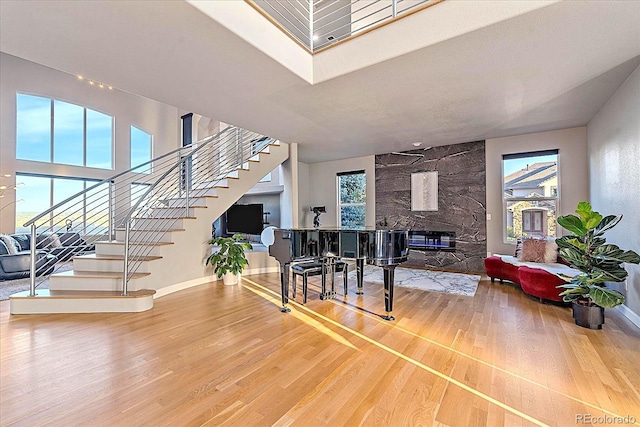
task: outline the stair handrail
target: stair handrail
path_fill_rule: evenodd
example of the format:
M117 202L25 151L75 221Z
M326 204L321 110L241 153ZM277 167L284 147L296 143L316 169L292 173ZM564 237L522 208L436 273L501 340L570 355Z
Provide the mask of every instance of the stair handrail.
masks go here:
M138 243L138 250L132 255L130 251L132 224L133 219L144 219L145 217L138 212L138 217L134 217L134 213L138 210L143 201L148 200L153 191L166 178L172 176L170 172L174 172L180 167L184 167L186 171L189 165L188 161L193 159L196 154L207 147L203 146L198 146L175 163L152 184L146 190L135 205L130 208L121 224L125 228L123 270L123 295L128 295L128 282L140 266L144 259L163 236L180 217L168 217L161 222L161 227L154 236L156 240L150 239ZM170 181L174 186L163 192L160 196L170 195L177 184L182 193L182 184L187 185L184 190L185 198L185 206L179 208L184 208L188 216L189 208L189 193L193 191L198 196L204 194L202 190L193 189L191 186L203 183L215 184L222 180L229 173L241 166L252 156L262 151L273 139L260 134L239 128L235 128L236 133L234 138L228 141L222 141L219 149L233 147L235 144L237 158L228 159L223 162L219 162L216 168L211 169L209 163L205 162L204 171L209 173L213 172L219 178L215 179L204 179L193 182L191 169L185 172L189 175L183 183L184 175L180 174L177 183L174 179ZM149 208L153 211L155 204L147 203L144 208ZM141 244L150 243L144 253ZM245 157L244 150L249 147L249 152ZM133 231L139 231L144 235L145 228ZM215 151L209 154L220 154L220 151Z
M151 211L156 200L150 197L152 190L146 187L160 182L180 165L185 165L193 160L200 170L198 178L212 178L209 165L200 164L194 156L209 147L210 151L223 150L227 157L234 148L233 144L243 140L243 135L250 137L259 134L229 125L220 131L188 146L175 149L90 185L85 181L86 188L52 206L25 222L23 227L30 227L30 241L27 246L31 253L30 278L30 296L35 296L36 277L43 279L54 272L58 271L63 264L77 255L95 251L95 242L113 239L116 233L116 225L124 212L129 219L137 209ZM249 140L256 146L259 140L255 139ZM145 199L149 202L149 206L142 206ZM223 169L221 160L217 172ZM165 194L170 194L170 190L164 189ZM141 189L146 190L140 198ZM190 210L188 201L185 210Z
M224 133L228 129L232 128L239 129L231 126L213 136L205 138L204 140L197 142L192 146L186 146L176 150L177 152L186 151L192 151L184 157L180 155L180 159L157 179L140 197L134 206L131 207L121 222L122 226L128 221L130 221L133 214L138 208L142 201L145 200L146 196L151 193L162 180L167 177L170 173L175 171L177 167L181 167L187 159L192 158L194 154L195 154L207 146L211 140L215 139ZM196 146L196 149L191 147Z
M30 226L40 219L82 194L87 193L103 184L113 181L116 179L144 166L148 165L180 152L189 146L185 147L180 147L162 155L124 171L104 179L100 181L92 186L73 195L51 207L24 223L23 226L26 227ZM223 130L212 136L205 138L201 141L196 142L195 144L207 143L212 140L228 131L228 130L236 127L229 125Z

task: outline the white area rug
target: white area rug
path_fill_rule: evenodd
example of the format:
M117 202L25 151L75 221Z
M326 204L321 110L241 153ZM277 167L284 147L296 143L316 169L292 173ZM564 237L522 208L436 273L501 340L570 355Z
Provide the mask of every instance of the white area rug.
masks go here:
M476 292L481 276L467 274L436 271L428 270L403 268L399 267L395 269L394 282L395 286L467 296L474 296ZM378 283L383 284L383 269L375 266L366 265L363 277L365 282ZM356 280L356 272L352 270L349 274L350 279Z

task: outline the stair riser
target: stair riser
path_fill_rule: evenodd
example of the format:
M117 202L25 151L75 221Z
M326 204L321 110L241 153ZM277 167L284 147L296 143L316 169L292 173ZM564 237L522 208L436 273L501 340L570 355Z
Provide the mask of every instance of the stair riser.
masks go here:
M151 230L174 229L179 229L184 228L184 219L172 219L150 218L140 218L135 220L133 227L134 230Z
M139 241L144 242L149 241L168 242L172 242L172 236L173 232L164 232L160 237L158 232L156 231L132 230L130 233L130 237L131 241ZM125 230L116 230L116 235L115 237L117 241L124 241L125 235Z
M67 291L71 290L76 291L122 291L122 280L114 278L82 278L58 276L52 275L50 278L50 290L63 290ZM131 290L135 289L135 280L130 280L128 286Z
M168 217L177 218L187 216L191 217L196 216L196 209L189 208L187 214L187 209L183 207L181 208L175 207L177 208L155 208L150 212L149 216L153 218L162 217Z
M182 198L180 199L174 199L166 200L165 203L166 207L171 208L178 208L186 206L186 199ZM192 198L188 200L190 206L206 206L206 199L202 198Z
M211 183L207 182L199 183L193 186L193 190L191 191L197 191L203 189L213 188L218 187L224 187L228 186L228 180L226 179L222 179L220 180L215 182L211 182Z
M198 195L201 196L212 196L221 197L221 195L223 195L225 188L207 188L209 189L204 189L198 190Z
M117 244L105 242L96 242L96 255L103 256L111 256L115 255L120 256L124 256L124 244ZM146 255L153 256L160 255L160 248L163 246L140 245L130 244L130 253L143 253Z
M73 263L73 268L75 271L96 272L123 272L124 264L123 260L93 259L94 258L74 258ZM136 271L137 272L144 273L148 272L148 265L150 261L142 261Z

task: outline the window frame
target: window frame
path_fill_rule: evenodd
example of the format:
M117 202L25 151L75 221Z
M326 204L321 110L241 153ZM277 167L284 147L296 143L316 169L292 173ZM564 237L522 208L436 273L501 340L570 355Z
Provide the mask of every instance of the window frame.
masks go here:
M345 227L342 223L342 207L357 207L361 206L364 207L364 224L360 227L366 227L366 206L367 200L366 194L367 190L366 179L366 170L355 170L353 171L338 172L336 175L336 182L337 204L337 223L339 227ZM364 185L364 202L352 203L342 203L340 189L341 191L340 179L344 176L349 176L351 175L363 175L365 184Z
M115 117L112 115L93 108L88 108L87 106L60 99L22 92L16 92L16 115L15 119L16 129L16 136L15 140L16 148L16 160L29 161L76 167L82 167L103 170L115 170L114 146L115 124ZM18 99L20 95L43 99L49 102L49 160L37 160L18 157L18 146L19 142L18 133L18 122L19 118ZM72 105L83 108L82 119L82 151L82 164L63 163L54 161L55 155L55 101ZM111 118L110 139L110 167L106 168L87 165L87 110L101 114Z
M530 152L503 154L501 164L501 184L500 188L502 201L502 224L503 244L516 245L517 238L510 240L508 233L508 203L524 201L531 202L555 202L555 225L555 236L559 237L562 229L557 225L558 210L560 206L561 178L560 164L561 154L559 149L549 149ZM526 196L507 198L505 196L505 160L519 159L556 155L556 185L549 188L555 187L555 196L526 197ZM535 233L535 231L529 231L526 233ZM544 231L544 224L542 224L542 231ZM543 223L545 218L543 216Z

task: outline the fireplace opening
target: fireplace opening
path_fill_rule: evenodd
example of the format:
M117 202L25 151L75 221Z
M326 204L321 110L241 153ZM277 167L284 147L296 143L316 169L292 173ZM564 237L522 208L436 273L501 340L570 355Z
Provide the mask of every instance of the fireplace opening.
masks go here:
M456 233L451 231L413 231L409 231L409 249L425 251L442 251L455 252Z

